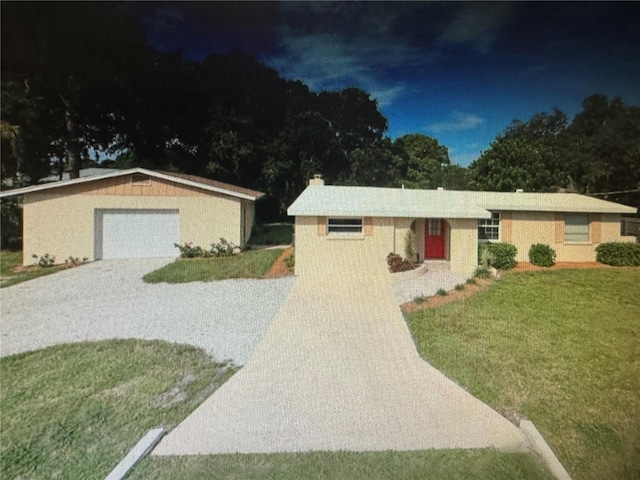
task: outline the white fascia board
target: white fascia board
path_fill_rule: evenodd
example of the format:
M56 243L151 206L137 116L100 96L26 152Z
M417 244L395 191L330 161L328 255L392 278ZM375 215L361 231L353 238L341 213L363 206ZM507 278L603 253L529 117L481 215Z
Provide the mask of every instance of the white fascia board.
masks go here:
M0 198L8 197L60 188L67 186L80 184L138 173L180 184L194 187L243 199L255 201L258 197L253 196L216 187L156 172L137 167L130 169L117 171L104 174L43 184L26 187L0 192Z

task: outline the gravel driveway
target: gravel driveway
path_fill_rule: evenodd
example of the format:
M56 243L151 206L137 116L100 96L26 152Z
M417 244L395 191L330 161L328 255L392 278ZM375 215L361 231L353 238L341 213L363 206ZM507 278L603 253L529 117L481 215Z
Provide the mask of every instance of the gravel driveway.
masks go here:
M141 279L143 275L173 261L173 259L141 259L100 261L39 278L0 290L0 357L61 343L116 338L158 339L201 347L218 360L231 360L242 366L264 334L270 322L284 301L295 280L291 277L271 280L244 279L182 284L145 284Z

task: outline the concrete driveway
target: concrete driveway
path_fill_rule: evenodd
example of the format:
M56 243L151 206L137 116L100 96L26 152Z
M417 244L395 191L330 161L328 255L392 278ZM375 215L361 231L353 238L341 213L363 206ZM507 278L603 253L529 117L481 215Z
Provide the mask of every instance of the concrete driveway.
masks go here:
M218 360L229 359L240 365L244 364L266 331L271 320L282 304L295 280L291 277L273 280L256 280L244 279L171 285L167 284L145 284L141 279L143 275L173 261L173 259L140 259L99 261L39 278L0 290L0 355L5 356L67 342L116 338L158 339L201 347Z
M289 296L246 366L236 374L159 443L152 455L176 455L348 450L353 451L413 450L437 448L476 448L493 447L509 451L526 449L526 441L521 430L447 378L420 358L397 304L388 274L382 271L379 275L310 277L298 278Z

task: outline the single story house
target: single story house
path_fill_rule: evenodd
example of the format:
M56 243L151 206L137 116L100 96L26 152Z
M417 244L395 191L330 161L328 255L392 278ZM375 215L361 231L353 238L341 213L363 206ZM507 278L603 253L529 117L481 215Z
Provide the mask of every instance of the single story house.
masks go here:
M260 192L200 177L176 173L150 171L139 167L75 179L42 184L1 192L0 198L23 195L23 265L33 264L32 255L53 255L59 263L70 257L97 260L103 259L178 256L180 251L173 244L190 242L206 248L224 238L235 245L243 246L250 237L255 215L255 201L264 195Z
M444 261L450 269L466 278L472 276L477 264L478 242L506 242L517 246L517 261L528 261L528 250L533 243L544 243L555 249L558 262L574 262L595 261L595 248L599 243L635 241L635 237L621 235L621 214L636 214L635 208L578 194L567 193L484 192L387 188L341 186L326 186L318 174L288 209L288 214L295 217L295 267L297 275L320 274L339 264L339 269L355 268L366 271L377 272L390 252L404 256L407 233L410 229L415 233L418 261Z

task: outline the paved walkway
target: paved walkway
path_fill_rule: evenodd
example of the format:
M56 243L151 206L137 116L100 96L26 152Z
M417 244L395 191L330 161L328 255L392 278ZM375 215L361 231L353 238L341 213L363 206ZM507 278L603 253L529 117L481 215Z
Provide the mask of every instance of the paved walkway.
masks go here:
M325 278L298 278L283 306L246 366L234 376L161 441L152 455L170 455L350 450L355 451L414 450L437 448L473 448L492 447L509 451L526 449L524 437L519 429L422 360L418 354L394 297L387 273L365 278L344 278L338 283L333 276Z

